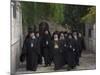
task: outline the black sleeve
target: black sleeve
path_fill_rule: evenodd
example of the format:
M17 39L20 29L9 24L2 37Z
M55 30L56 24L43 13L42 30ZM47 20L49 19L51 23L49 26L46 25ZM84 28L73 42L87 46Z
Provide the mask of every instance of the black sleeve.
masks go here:
M46 40L45 36L42 40L42 46L45 47L46 45Z
M51 53L53 57L54 54L54 41L52 39L51 44Z
M82 38L82 49L86 49L85 45L84 38Z
M23 44L22 50L22 54L26 54L27 46L28 42L28 38L27 40L26 38Z
M26 56L27 44L27 40L26 38L23 44L22 51L20 57L20 61L23 62L24 62Z
M38 55L40 55L40 39L36 39L36 50Z

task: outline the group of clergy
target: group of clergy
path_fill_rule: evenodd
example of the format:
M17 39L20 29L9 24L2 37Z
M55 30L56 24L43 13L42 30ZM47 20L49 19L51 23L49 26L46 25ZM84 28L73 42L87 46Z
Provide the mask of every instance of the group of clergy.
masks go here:
M50 32L50 31L46 29L46 30L43 31L43 35L41 36L40 37L40 33L39 31L35 32L30 28L26 37L25 38L24 43L23 41L23 46L20 58L21 63L22 61L23 63L25 59L26 61L26 69L30 71L36 71L39 64L40 65L44 65L42 66L47 67L52 65L54 66L54 70L58 70L62 69L64 65L69 65L66 68L66 70L70 70L75 68L75 67L80 65L79 60L81 56L82 52L85 48L84 40L83 36L80 32L74 31L73 32L61 31L62 32L57 31L53 32L52 36Z

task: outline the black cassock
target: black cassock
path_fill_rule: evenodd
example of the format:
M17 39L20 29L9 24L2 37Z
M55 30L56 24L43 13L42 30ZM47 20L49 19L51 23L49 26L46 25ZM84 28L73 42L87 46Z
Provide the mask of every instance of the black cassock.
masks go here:
M40 54L40 49L38 49L38 47L39 43L38 43L37 39L35 39L29 38L29 40L28 38L24 44L23 49L23 53L25 53L26 57L26 68L27 70L31 70L36 71L38 62L38 57Z
M40 37L37 38L38 44L38 48L40 51L40 55L38 57L38 64L42 64L42 53L40 43L40 39L41 41Z
M81 43L79 39L74 39L75 47L75 57L76 65L79 65L79 60L81 48Z
M67 45L66 39L62 39L64 40L60 40L60 48L62 52L63 53L61 53L63 58L62 59L62 65L63 65L67 64L67 50L68 52L67 48L68 44Z
M85 51L85 47L84 38L82 37L80 37L78 38L80 43L80 48L79 55L81 58L81 55L83 48Z
M67 56L68 58L68 37L65 37L65 40L66 44L65 42L66 46L64 50L64 57L65 63L66 65L68 61ZM64 46L65 46L65 45L64 44Z
M52 59L52 50L51 47L52 49L51 43L52 45L51 40L51 36L49 35L44 35L43 42L43 54L44 58L45 66L50 65L51 65Z
M22 51L20 57L20 61L23 62L25 61L26 57L26 50L25 49L27 40L30 38L30 35L29 32L25 38L24 42L23 43Z
M67 64L72 67L73 66L77 65L76 64L75 57L75 44L74 39L68 39L68 45L67 58Z
M54 67L55 71L56 70L60 69L63 65L62 66L63 61L62 50L60 48L60 42L58 41L53 41L52 45L53 47L53 61L55 66Z

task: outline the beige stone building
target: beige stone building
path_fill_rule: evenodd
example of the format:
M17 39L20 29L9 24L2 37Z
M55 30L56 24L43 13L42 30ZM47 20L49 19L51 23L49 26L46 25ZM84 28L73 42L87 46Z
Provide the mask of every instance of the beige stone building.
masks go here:
M96 23L92 24L86 24L85 27L85 40L86 48L87 50L91 50L92 52L96 53Z
M15 73L16 69L18 68L19 60L20 53L22 44L22 10L20 9L20 5L21 6L19 2L15 1L12 1L11 4L11 18L10 16L11 20L11 73Z

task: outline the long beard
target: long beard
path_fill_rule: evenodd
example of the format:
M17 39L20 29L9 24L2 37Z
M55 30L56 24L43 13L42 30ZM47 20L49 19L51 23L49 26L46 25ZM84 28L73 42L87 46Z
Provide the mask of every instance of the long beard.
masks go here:
M32 36L32 39L35 39L35 36Z
M54 38L55 41L58 41L58 38Z
M58 44L57 43L56 41L54 44L54 48L59 48Z
M77 40L78 39L77 36L75 36L73 37Z

